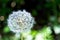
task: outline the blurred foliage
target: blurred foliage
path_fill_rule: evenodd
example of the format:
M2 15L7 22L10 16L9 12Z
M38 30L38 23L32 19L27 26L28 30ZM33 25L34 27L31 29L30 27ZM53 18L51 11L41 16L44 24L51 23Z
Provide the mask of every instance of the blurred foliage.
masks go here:
M4 33L6 33L10 32L10 30L8 26L6 26L3 30Z
M32 16L34 16L35 20L36 20L37 24L36 24L37 26L34 26L35 27L39 26L38 28L42 28L42 30L39 30L39 32L37 30L33 30L31 31L31 35L33 35L33 37L35 37L37 33L45 33L46 34L48 39L47 40L53 39L53 35L51 35L51 36L49 35L50 32L48 33L49 32L45 33L47 30L46 30L46 27L43 26L48 25L48 23L50 22L52 26L53 25L52 29L54 27L54 25L58 25L59 23L57 22L57 17L59 17L60 16L60 0L0 0L0 16L4 16L5 17L5 20L4 21L0 21L0 29L2 29L2 30L0 30L0 31L2 31L2 32L0 32L1 35L2 35L2 38L3 40L13 40L13 38L11 39L10 35L12 36L11 33L14 34L14 33L13 33L9 30L8 26L6 26L7 25L7 19L9 14L11 14L12 11L23 10L24 9L32 13ZM14 2L16 3L16 6L15 7L11 7L11 3ZM55 20L53 20L52 16L55 16ZM8 36L7 36L9 34L10 39L8 38ZM50 16L52 19L50 20ZM9 34L10 31L11 33ZM4 24L6 24L5 26ZM42 27L39 27L42 26ZM53 32L51 33L52 34ZM48 18L46 19L46 18ZM6 34L8 34L6 35ZM52 21L53 20L53 21Z

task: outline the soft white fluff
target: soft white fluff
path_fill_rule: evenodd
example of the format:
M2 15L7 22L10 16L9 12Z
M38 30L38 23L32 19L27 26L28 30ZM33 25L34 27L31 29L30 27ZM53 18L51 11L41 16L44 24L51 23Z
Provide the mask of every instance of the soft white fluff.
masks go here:
M10 28L10 30L16 33L21 32L25 32L31 29L32 28L34 23L35 23L34 19L29 12L28 12L24 10L23 11L19 10L17 11L13 11L12 14L10 14L7 20L9 28Z

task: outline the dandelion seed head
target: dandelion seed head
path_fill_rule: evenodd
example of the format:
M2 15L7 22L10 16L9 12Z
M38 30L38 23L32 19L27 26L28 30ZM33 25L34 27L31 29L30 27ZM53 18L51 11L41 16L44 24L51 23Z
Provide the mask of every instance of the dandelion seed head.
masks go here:
M13 11L11 15L10 13L8 20L7 18L8 25L11 31L16 32L14 33L19 32L25 32L29 30L33 27L33 24L35 24L35 20L34 19L28 11L27 13L24 9L23 11L19 10L17 11Z

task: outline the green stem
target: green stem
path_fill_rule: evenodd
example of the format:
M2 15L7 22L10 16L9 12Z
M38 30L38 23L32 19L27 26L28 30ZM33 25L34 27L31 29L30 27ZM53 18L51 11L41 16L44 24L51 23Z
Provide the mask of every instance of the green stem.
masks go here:
M24 40L23 37L22 33L21 36L21 40Z

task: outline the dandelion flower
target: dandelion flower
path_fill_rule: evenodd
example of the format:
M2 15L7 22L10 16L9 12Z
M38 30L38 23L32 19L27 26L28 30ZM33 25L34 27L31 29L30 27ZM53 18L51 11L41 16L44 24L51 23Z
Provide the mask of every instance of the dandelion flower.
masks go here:
M24 10L23 11L19 10L17 11L13 11L12 14L10 14L7 20L8 24L9 27L12 32L17 33L21 33L29 31L33 26L34 23L35 25L35 20L34 19L29 12L28 12Z

